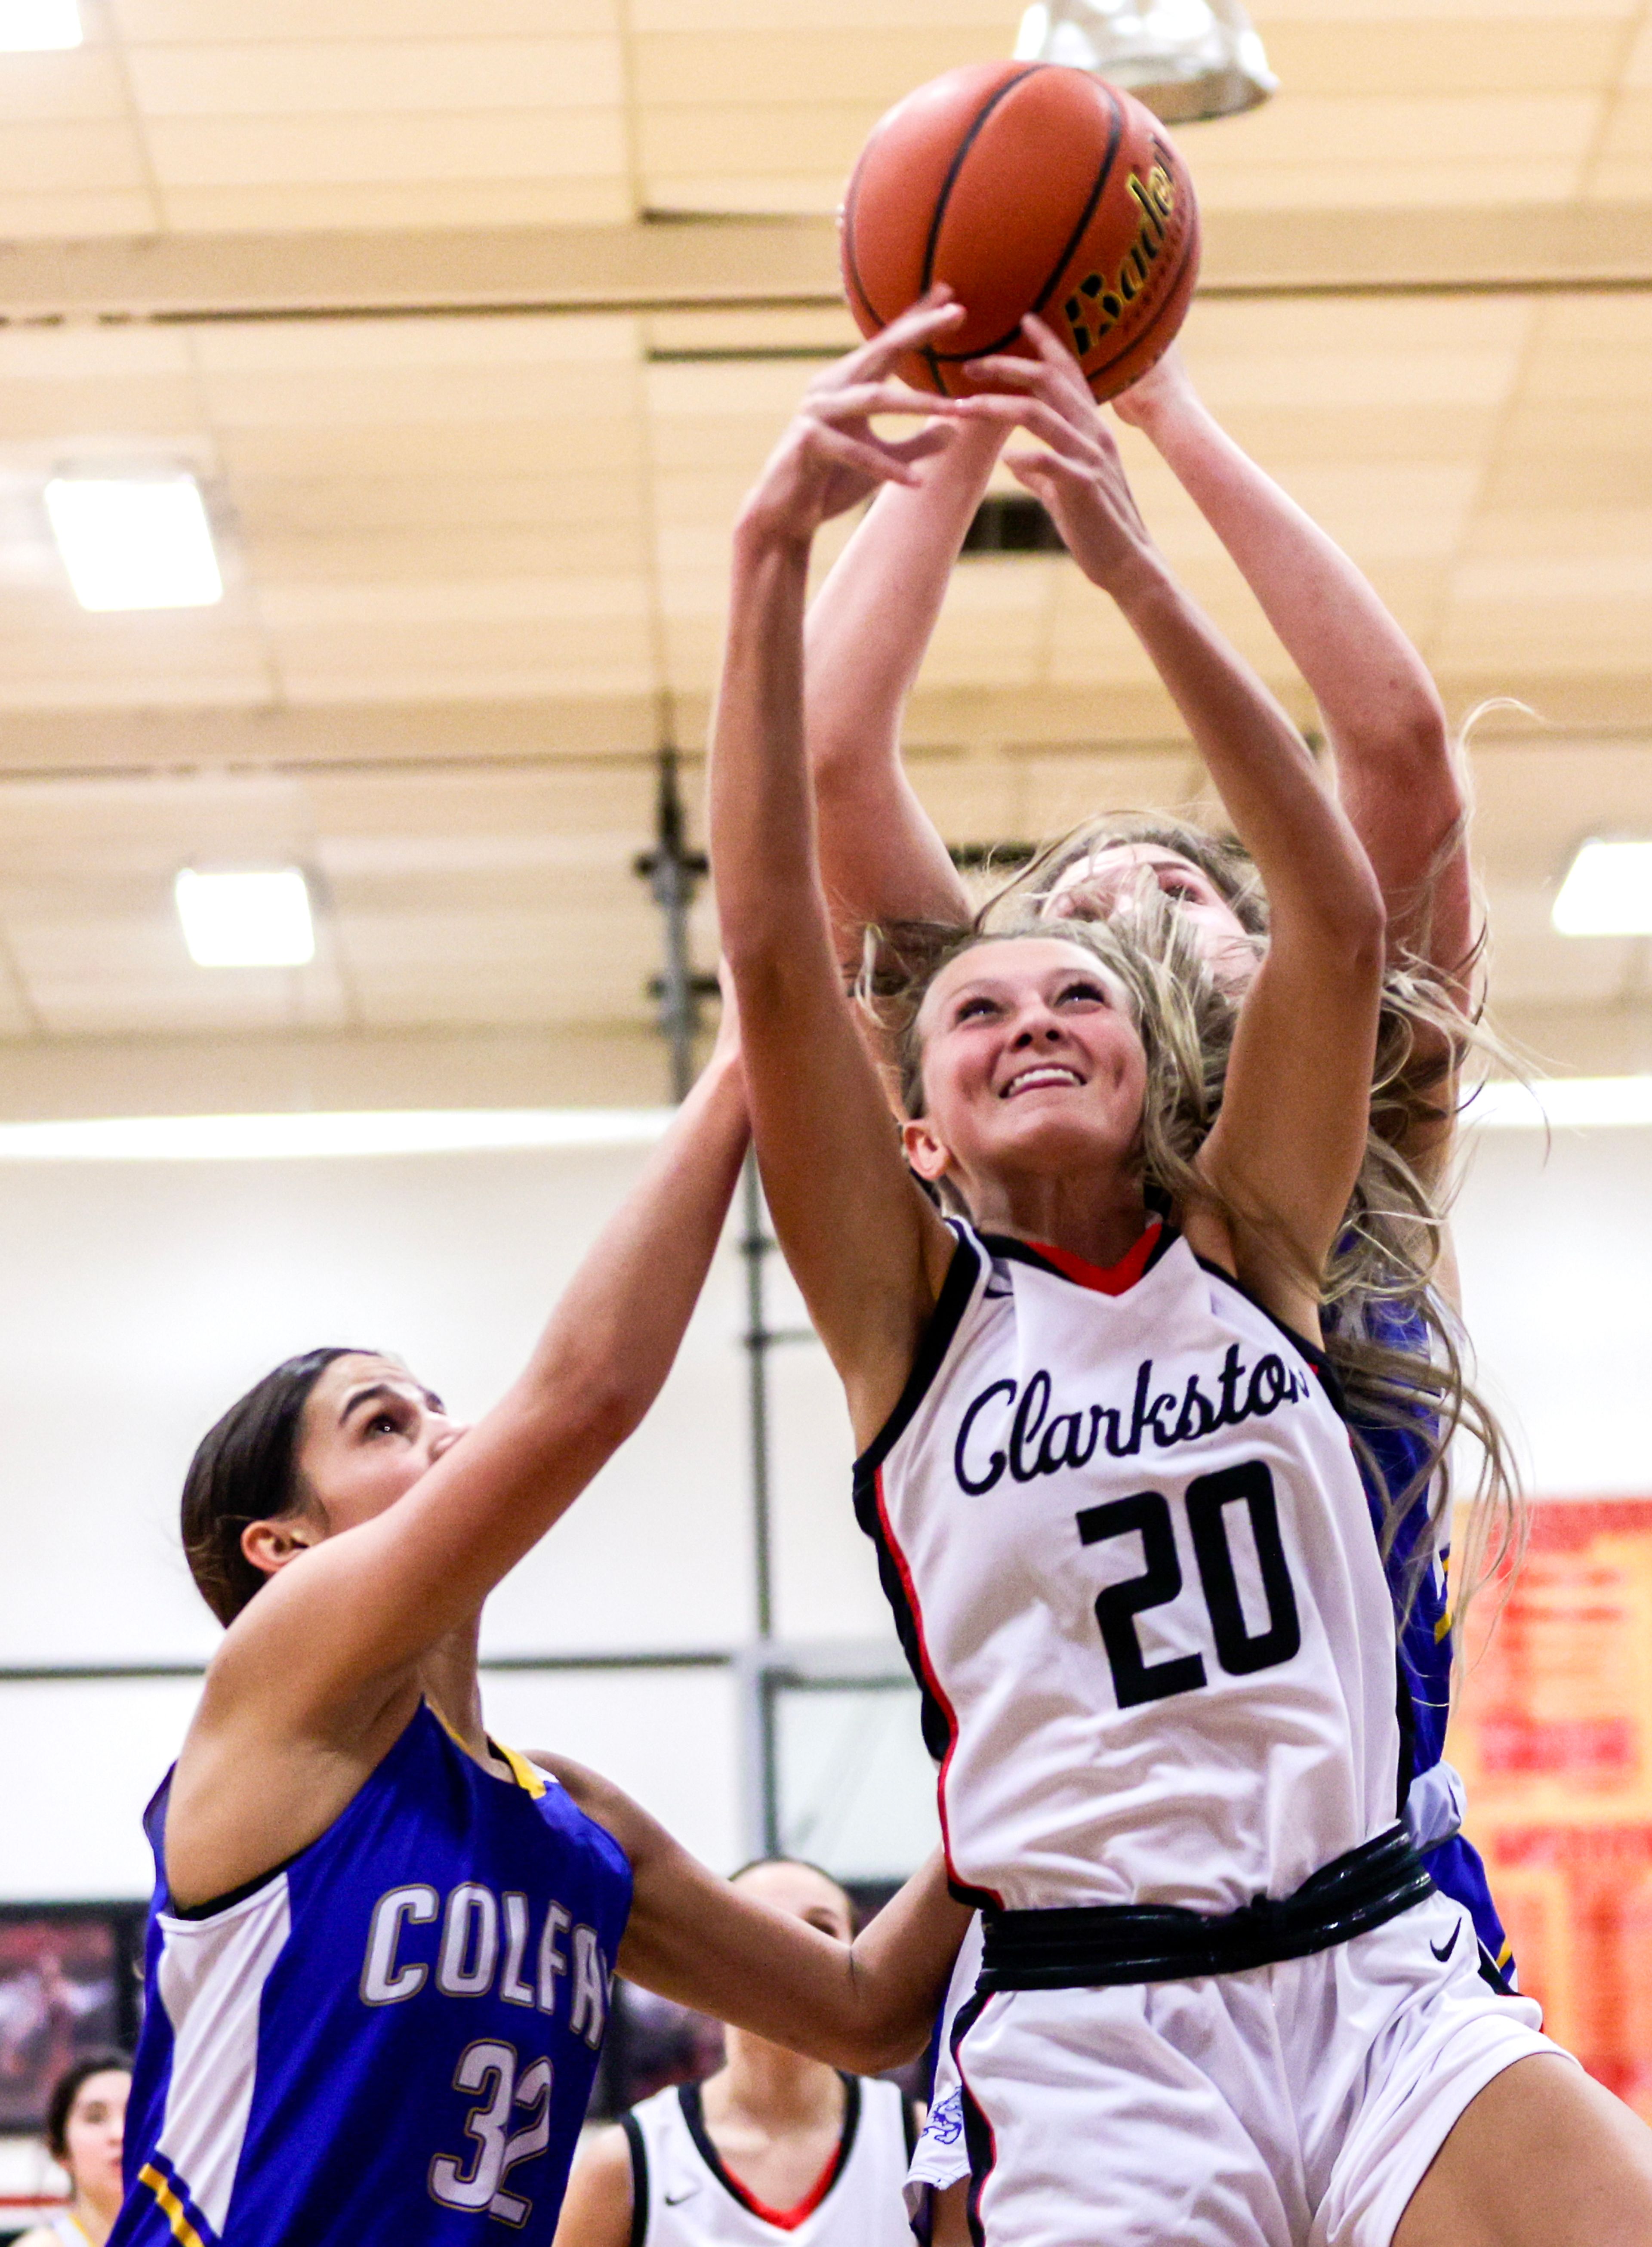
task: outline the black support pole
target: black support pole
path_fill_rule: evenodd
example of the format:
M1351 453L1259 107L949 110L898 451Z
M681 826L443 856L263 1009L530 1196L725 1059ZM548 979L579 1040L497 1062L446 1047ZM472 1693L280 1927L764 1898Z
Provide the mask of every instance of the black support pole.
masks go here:
M659 752L655 848L635 861L635 871L649 880L655 903L661 908L665 938L664 973L648 987L659 1004L658 1023L669 1048L672 1099L679 1104L693 1084L702 1000L716 991L715 978L694 974L690 954L690 913L700 884L709 870L705 855L687 849L675 749L666 746Z

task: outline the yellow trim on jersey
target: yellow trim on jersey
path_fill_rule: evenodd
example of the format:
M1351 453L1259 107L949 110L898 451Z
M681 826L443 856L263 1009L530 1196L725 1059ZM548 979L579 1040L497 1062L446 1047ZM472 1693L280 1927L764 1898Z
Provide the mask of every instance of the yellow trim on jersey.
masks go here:
M139 2172L138 2182L150 2190L161 2211L167 2219L174 2237L182 2247L207 2247L201 2234L189 2221L183 2204L163 2174L152 2164L146 2164Z
M533 1799L538 1799L548 1791L550 1779L519 1753L487 1736L488 1747L510 1770L514 1781ZM471 1752L468 1746L439 1709L427 1699L425 1704L456 1745L468 1756Z
M1443 1612L1437 1621L1435 1628L1435 1636L1437 1644L1450 1636L1452 1627L1452 1619L1449 1612Z
M1506 1938L1496 1963L1499 1969L1506 1967L1512 1959L1512 1938Z
M518 1752L490 1738L489 1744L493 1750L509 1767L517 1783L535 1800L546 1794L550 1784L549 1778Z

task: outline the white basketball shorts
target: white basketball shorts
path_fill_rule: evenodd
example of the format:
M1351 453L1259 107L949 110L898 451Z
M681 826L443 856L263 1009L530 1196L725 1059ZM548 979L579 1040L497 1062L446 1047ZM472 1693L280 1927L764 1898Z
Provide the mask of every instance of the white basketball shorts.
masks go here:
M1379 1928L1314 1956L1219 1977L1091 1990L998 1991L966 2010L956 2047L964 2114L939 2101L915 2155L911 2182L945 2186L970 2163L980 2179L979 2209L988 2247L1387 2247L1411 2196L1457 2117L1493 2076L1536 2053L1570 2059L1539 2032L1540 2011L1530 1998L1497 1995L1479 1975L1474 1928L1463 1908L1437 1893Z

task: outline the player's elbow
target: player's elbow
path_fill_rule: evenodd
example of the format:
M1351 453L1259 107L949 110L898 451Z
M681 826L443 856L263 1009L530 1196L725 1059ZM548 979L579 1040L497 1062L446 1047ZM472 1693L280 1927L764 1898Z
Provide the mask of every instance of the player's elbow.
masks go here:
M767 914L722 931L723 959L734 983L747 1042L768 1023L788 1021L803 1001L812 980L810 971L819 973L818 953L832 958L823 909L816 909L816 925L804 935L795 916Z
M1416 680L1410 692L1396 693L1366 733L1337 743L1339 762L1345 768L1350 762L1364 767L1371 782L1388 801L1403 801L1410 807L1410 824L1437 830L1449 828L1467 809L1464 785L1445 711L1430 680Z
M1388 917L1382 887L1362 852L1335 875L1317 885L1307 910L1303 935L1323 966L1350 985L1379 982L1386 955Z
M545 1369L536 1396L526 1401L527 1426L520 1438L523 1455L536 1449L548 1463L584 1462L591 1473L630 1438L645 1416L664 1377L648 1378L645 1353L625 1350L622 1337L614 1335L608 1353L584 1349L561 1354L556 1363Z
M850 2056L837 2064L860 2075L874 2075L907 2066L925 2050L932 2020L893 2032L885 2029L877 2033L866 2033L853 2039Z
M1335 933L1338 954L1350 974L1362 980L1380 981L1386 955L1388 917L1382 892L1372 869L1362 860L1357 878L1349 885L1348 894L1338 899L1335 918Z

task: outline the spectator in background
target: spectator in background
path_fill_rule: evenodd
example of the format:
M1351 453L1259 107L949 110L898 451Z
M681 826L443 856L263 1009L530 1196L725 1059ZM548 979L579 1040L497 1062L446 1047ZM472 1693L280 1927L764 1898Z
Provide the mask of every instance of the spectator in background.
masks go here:
M667 2088L645 2100L616 2125L590 2133L576 2159L555 2247L775 2247L789 2239L792 2247L911 2247L902 2188L918 2119L894 2082L852 2077L741 2030L728 2029L725 2064L705 2082ZM855 1933L852 1902L836 1881L810 1864L780 1858L755 1862L733 1875L732 1886L846 1943Z
M85 2054L57 2079L49 2103L45 2134L48 2150L71 2177L72 2196L67 2208L23 2236L15 2247L104 2247L123 2200L122 2153L125 2116L131 2079L131 2060L123 2052L105 2051Z

